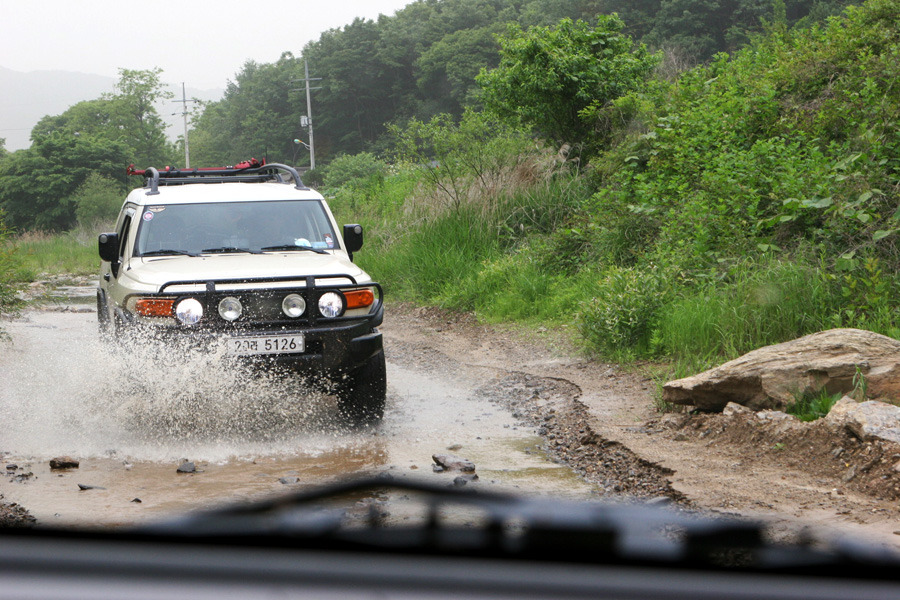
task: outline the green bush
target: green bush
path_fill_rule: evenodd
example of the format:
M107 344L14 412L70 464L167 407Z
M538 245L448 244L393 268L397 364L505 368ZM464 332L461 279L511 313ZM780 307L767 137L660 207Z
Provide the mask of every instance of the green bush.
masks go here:
M322 185L326 188L350 187L359 189L377 187L382 184L387 168L386 163L367 151L354 155L340 155L323 168Z
M638 269L629 267L610 266L604 271L593 292L593 297L582 304L579 319L580 331L590 345L608 355L615 357L644 354L650 350L651 338L660 309L665 305L668 291L661 273L651 268Z

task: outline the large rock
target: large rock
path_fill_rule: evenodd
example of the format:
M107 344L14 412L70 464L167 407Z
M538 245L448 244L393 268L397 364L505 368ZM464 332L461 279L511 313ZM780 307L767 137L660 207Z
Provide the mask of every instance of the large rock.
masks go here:
M900 443L900 407L882 402L874 401L866 401L858 403L850 397L846 396L833 406L829 413L825 418L826 422L838 427L844 427L863 441L868 441L874 438Z
M855 329L834 329L805 336L791 341L758 349L701 374L669 382L663 387L663 400L671 403L694 406L702 410L721 411L730 401L755 410L770 409L781 410L795 401L798 396L817 393L824 389L830 394L851 392L857 370L865 377L867 397L875 399L900 399L900 341L872 332Z

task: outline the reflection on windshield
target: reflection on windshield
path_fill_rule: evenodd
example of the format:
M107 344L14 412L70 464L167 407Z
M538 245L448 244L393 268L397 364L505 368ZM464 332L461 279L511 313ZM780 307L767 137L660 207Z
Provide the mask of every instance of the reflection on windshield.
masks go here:
M234 252L238 251L257 252L264 248L329 250L335 248L336 237L326 213L319 201L271 201L267 202L237 202L149 206L144 209L141 218L135 255L196 254L207 253L212 249Z

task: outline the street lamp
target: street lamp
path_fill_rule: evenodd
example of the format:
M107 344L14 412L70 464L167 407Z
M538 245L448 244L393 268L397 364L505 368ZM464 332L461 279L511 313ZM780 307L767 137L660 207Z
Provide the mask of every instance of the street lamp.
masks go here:
M296 155L298 150L301 145L307 149L311 147L298 138L294 138L293 141L294 147L292 161L292 165L296 167Z

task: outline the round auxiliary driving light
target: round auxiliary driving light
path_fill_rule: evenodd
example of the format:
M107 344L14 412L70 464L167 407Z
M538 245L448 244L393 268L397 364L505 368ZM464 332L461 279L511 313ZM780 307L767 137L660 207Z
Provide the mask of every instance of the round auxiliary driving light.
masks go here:
M175 313L177 318L182 324L189 325L193 325L200 321L203 315L203 306L199 301L193 298L189 298L178 302Z
M219 316L228 321L236 321L242 314L242 305L238 298L232 297L226 297L219 302L218 307Z
M306 303L303 297L297 294L290 294L285 297L282 303L282 307L284 314L292 318L300 317L306 311Z
M340 316L342 314L344 307L343 297L339 294L334 292L325 292L320 298L318 304L319 310L322 315L327 318L332 318Z

